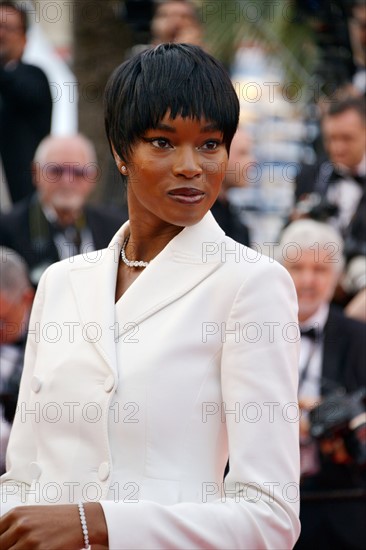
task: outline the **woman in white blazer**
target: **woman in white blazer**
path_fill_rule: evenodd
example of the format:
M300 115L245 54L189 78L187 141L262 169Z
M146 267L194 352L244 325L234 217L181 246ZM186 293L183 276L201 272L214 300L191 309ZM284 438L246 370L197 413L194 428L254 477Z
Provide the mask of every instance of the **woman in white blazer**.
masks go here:
M107 249L56 263L43 274L33 308L17 411L8 449L7 472L2 478L0 540L2 548L77 549L90 545L94 549L291 549L299 534L297 367L298 347L297 304L292 280L282 266L225 236L209 211L218 194L238 120L238 99L223 66L196 46L163 44L122 64L111 77L106 90L106 131L117 166L127 183L129 221L121 227ZM229 456L230 472L222 482Z

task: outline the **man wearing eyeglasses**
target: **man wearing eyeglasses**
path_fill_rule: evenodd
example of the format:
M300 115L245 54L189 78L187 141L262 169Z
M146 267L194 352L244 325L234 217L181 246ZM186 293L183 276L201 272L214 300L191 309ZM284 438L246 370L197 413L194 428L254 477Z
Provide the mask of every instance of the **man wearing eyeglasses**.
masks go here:
M85 137L80 134L73 136L48 136L38 145L33 164L33 179L37 192L15 205L11 212L0 215L0 245L14 249L23 256L29 266L31 282L36 286L43 272L48 266L56 261L68 258L80 253L85 254L108 246L110 240L124 220L119 212L106 207L87 205L87 201L94 188L100 174L93 144Z
M32 192L31 162L36 148L42 138L49 134L51 125L52 101L49 83L43 71L39 68L22 62L21 60L26 43L27 19L25 11L13 2L0 0L0 153L10 196L13 203L17 202Z

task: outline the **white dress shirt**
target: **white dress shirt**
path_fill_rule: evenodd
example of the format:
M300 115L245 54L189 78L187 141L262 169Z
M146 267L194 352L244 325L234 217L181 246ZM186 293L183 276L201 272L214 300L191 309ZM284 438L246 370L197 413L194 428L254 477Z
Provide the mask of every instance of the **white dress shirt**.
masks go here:
M300 324L300 330L306 330L314 328L320 336L315 341L306 335L301 337L300 355L299 364L299 399L304 398L309 398L320 399L322 374L323 340L324 329L329 313L329 303L323 303L313 315L304 323ZM319 470L318 450L316 441L308 436L300 439L301 476L316 474ZM302 410L301 414L303 418L308 417L308 411Z
M323 338L322 336L329 313L329 303L324 303L319 308L305 323L300 324L300 330L305 330L313 328L320 334L319 338L315 341L306 336L302 336L301 341L299 367L299 398L316 398L320 396L321 384L321 373L323 350Z
M362 196L362 189L360 184L355 181L349 171L343 170L339 170L343 177L334 184L329 186L327 193L327 199L332 203L337 205L339 209L339 213L336 218L332 219L332 223L336 226L338 230L343 231L350 223ZM365 176L366 172L366 154L354 172L359 176Z

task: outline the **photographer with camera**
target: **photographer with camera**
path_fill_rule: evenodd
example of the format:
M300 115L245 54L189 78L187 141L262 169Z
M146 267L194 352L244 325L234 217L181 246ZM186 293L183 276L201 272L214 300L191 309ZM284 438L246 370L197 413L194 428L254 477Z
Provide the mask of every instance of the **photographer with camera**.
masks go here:
M279 259L289 272L295 284L299 305L299 320L301 335L299 386L299 403L301 411L300 431L302 476L301 481L301 514L302 532L295 549L307 549L312 547L325 549L361 549L366 538L366 531L364 519L366 511L366 471L365 431L366 425L365 390L366 385L365 354L366 324L347 318L341 310L330 304L339 277L343 269L343 241L339 233L330 225L310 219L304 219L291 222L281 235Z

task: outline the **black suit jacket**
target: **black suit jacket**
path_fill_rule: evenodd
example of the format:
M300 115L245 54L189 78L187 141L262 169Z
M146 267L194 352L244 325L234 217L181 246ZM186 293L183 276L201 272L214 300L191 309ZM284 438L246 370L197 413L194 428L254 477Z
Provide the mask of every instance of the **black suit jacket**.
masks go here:
M319 474L306 479L301 486L300 518L302 526L301 534L294 550L306 550L310 548L326 550L363 550L366 533L364 519L366 511L366 497L348 498L346 489L366 490L366 472L357 466L339 465L326 460L320 455L321 470ZM343 386L349 394L366 385L366 324L345 317L341 309L331 306L328 319L325 327L322 368L322 374L326 382L322 392L324 397L337 387ZM337 491L337 499L333 494Z
M322 367L322 377L323 383L321 391L324 398L339 388L344 388L348 394L352 393L361 388L366 388L366 324L346 317L341 309L335 306L331 306L324 330L324 337ZM343 489L366 487L366 477L359 468L352 465L340 465L326 460L320 454L321 469L320 473L305 480L302 488L309 491Z
M224 231L226 235L238 242L246 246L250 246L250 239L249 230L247 226L243 224L237 212L231 207L230 203L217 199L213 205L211 211L217 222Z
M327 322L325 327L324 338L322 373L322 377L337 384L341 384L348 392L354 392L362 386L366 386L366 324L346 317L341 309L331 305ZM323 394L329 393L330 389L324 388Z
M48 80L40 68L20 62L12 70L8 70L0 65L0 152L12 201L17 202L33 192L31 172L31 164L36 149L41 140L50 133L51 124L52 100Z
M333 164L323 155L317 163L313 164L303 164L300 166L300 170L296 178L295 185L295 199L298 200L305 195L315 192L319 193L323 197L327 190L329 185L333 179Z
M8 213L0 215L0 245L13 249L21 255L27 263L29 268L32 282L36 286L41 270L60 259L58 251L53 239L54 229L44 215L40 207L37 194L29 199L25 199L14 206L12 210ZM127 218L117 210L101 206L95 206L87 205L84 210L85 220L85 226L91 231L93 244L96 250L107 247L112 237Z

